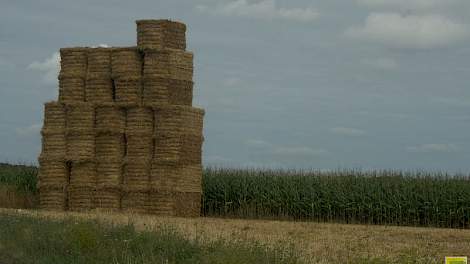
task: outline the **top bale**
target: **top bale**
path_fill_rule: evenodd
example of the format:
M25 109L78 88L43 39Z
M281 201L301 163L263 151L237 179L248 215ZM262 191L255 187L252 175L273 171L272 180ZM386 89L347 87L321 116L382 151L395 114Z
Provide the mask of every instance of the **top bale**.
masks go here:
M73 48L60 48L60 55L61 61L60 59L61 68L60 75L63 76L72 77L85 78L87 71L87 52L88 48L80 47Z
M137 28L137 42L139 49L143 50L156 49L163 49L168 48L184 50L186 49L186 40L185 35L186 29L186 25L180 22L173 21L169 20L136 20Z

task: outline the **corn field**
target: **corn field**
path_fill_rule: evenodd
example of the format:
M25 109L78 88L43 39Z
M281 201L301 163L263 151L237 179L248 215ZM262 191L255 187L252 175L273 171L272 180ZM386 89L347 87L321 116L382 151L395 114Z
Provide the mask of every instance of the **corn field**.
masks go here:
M470 175L450 175L442 173L387 171L344 171L330 172L312 171L308 172L283 170L261 170L209 168L204 171L203 184L203 214L207 216L218 216L229 217L308 220L346 223L379 224L418 226L429 226L455 228L470 228Z
M359 171L355 170L329 171L314 171L206 168L203 173L203 190L202 215L216 217L276 219L348 223L443 227L450 228L470 228L470 175L452 175L438 172L408 171ZM32 166L16 166L0 163L0 184L16 186L18 191L36 194L37 168Z

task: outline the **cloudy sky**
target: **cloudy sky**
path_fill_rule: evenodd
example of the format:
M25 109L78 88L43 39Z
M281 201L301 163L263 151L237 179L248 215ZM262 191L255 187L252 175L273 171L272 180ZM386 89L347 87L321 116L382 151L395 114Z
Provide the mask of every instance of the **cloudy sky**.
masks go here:
M34 162L40 150L40 132L43 115L43 103L57 98L57 52L60 47L108 45L113 46L132 46L136 43L135 20L143 18L172 18L188 24L188 49L195 53L195 105L206 108L204 158L205 165L335 169L340 168L390 168L442 170L470 172L470 6L469 0L331 0L327 1L247 0L90 1L66 1L62 0L26 1L4 0L0 9L0 161L21 162Z

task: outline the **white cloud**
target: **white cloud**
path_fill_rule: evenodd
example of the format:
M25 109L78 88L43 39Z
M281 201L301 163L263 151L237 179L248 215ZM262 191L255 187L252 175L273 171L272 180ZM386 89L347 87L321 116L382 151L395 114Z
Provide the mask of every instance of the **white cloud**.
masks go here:
M246 141L245 140L245 145L246 145L253 148L267 148L272 147L272 144L268 142L262 140L256 139L251 139Z
M44 73L43 80L48 83L57 83L57 77L60 70L60 53L56 52L52 54L52 55L41 62L35 61L28 65L28 69L35 70Z
M469 36L469 32L466 25L458 23L445 17L438 15L401 15L397 13L371 13L367 18L363 26L353 27L346 31L346 35L353 38L362 39L383 44L387 46L398 48L407 48L422 49L447 46L454 43L462 40Z
M461 3L464 3L464 0L357 0L358 4L373 8L399 8L409 10L428 9L439 8L444 6L448 6Z
M366 134L367 133L363 130L353 128L341 127L334 127L336 128L331 128L330 131L335 134L349 136L361 136Z
M22 127L16 128L16 131L17 135L22 136L28 136L36 134L40 134L39 133L42 127L42 124L33 124L27 127Z
M273 154L280 156L295 157L303 157L322 156L328 153L329 152L323 149L315 149L308 147L279 147L281 148L276 148L273 152Z
M91 46L91 48L99 48L97 47L102 48L107 48L112 47L107 44L99 44L95 46Z
M218 4L214 6L200 5L195 8L199 11L216 15L231 16L250 17L260 19L279 19L303 22L309 22L317 19L320 14L316 9L311 7L299 8L283 8L277 6L275 0L264 0L256 2L252 2L245 0L236 0L225 3Z
M381 58L376 58L370 59L372 58L363 59L361 62L365 65L378 69L387 70L393 70L397 68L398 68L398 63L393 58L379 57Z
M407 147L407 151L411 152L420 153L443 152L449 153L451 152L455 152L459 151L459 149L456 145L452 144L438 144L434 143L432 144L424 144L416 146L413 146Z

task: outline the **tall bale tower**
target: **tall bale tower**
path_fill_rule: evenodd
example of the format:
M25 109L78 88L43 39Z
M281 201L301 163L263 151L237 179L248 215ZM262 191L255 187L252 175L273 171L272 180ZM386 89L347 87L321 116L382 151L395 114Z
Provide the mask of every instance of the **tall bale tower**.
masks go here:
M40 167L39 180L40 207L44 209L79 211L97 209L146 213L175 216L198 216L200 212L202 167L201 154L203 139L203 122L204 110L192 107L193 87L193 53L186 51L185 24L166 20L138 20L137 25L137 47L94 48L82 47L61 49L61 70L59 76L59 101L45 103L42 150L39 160Z

